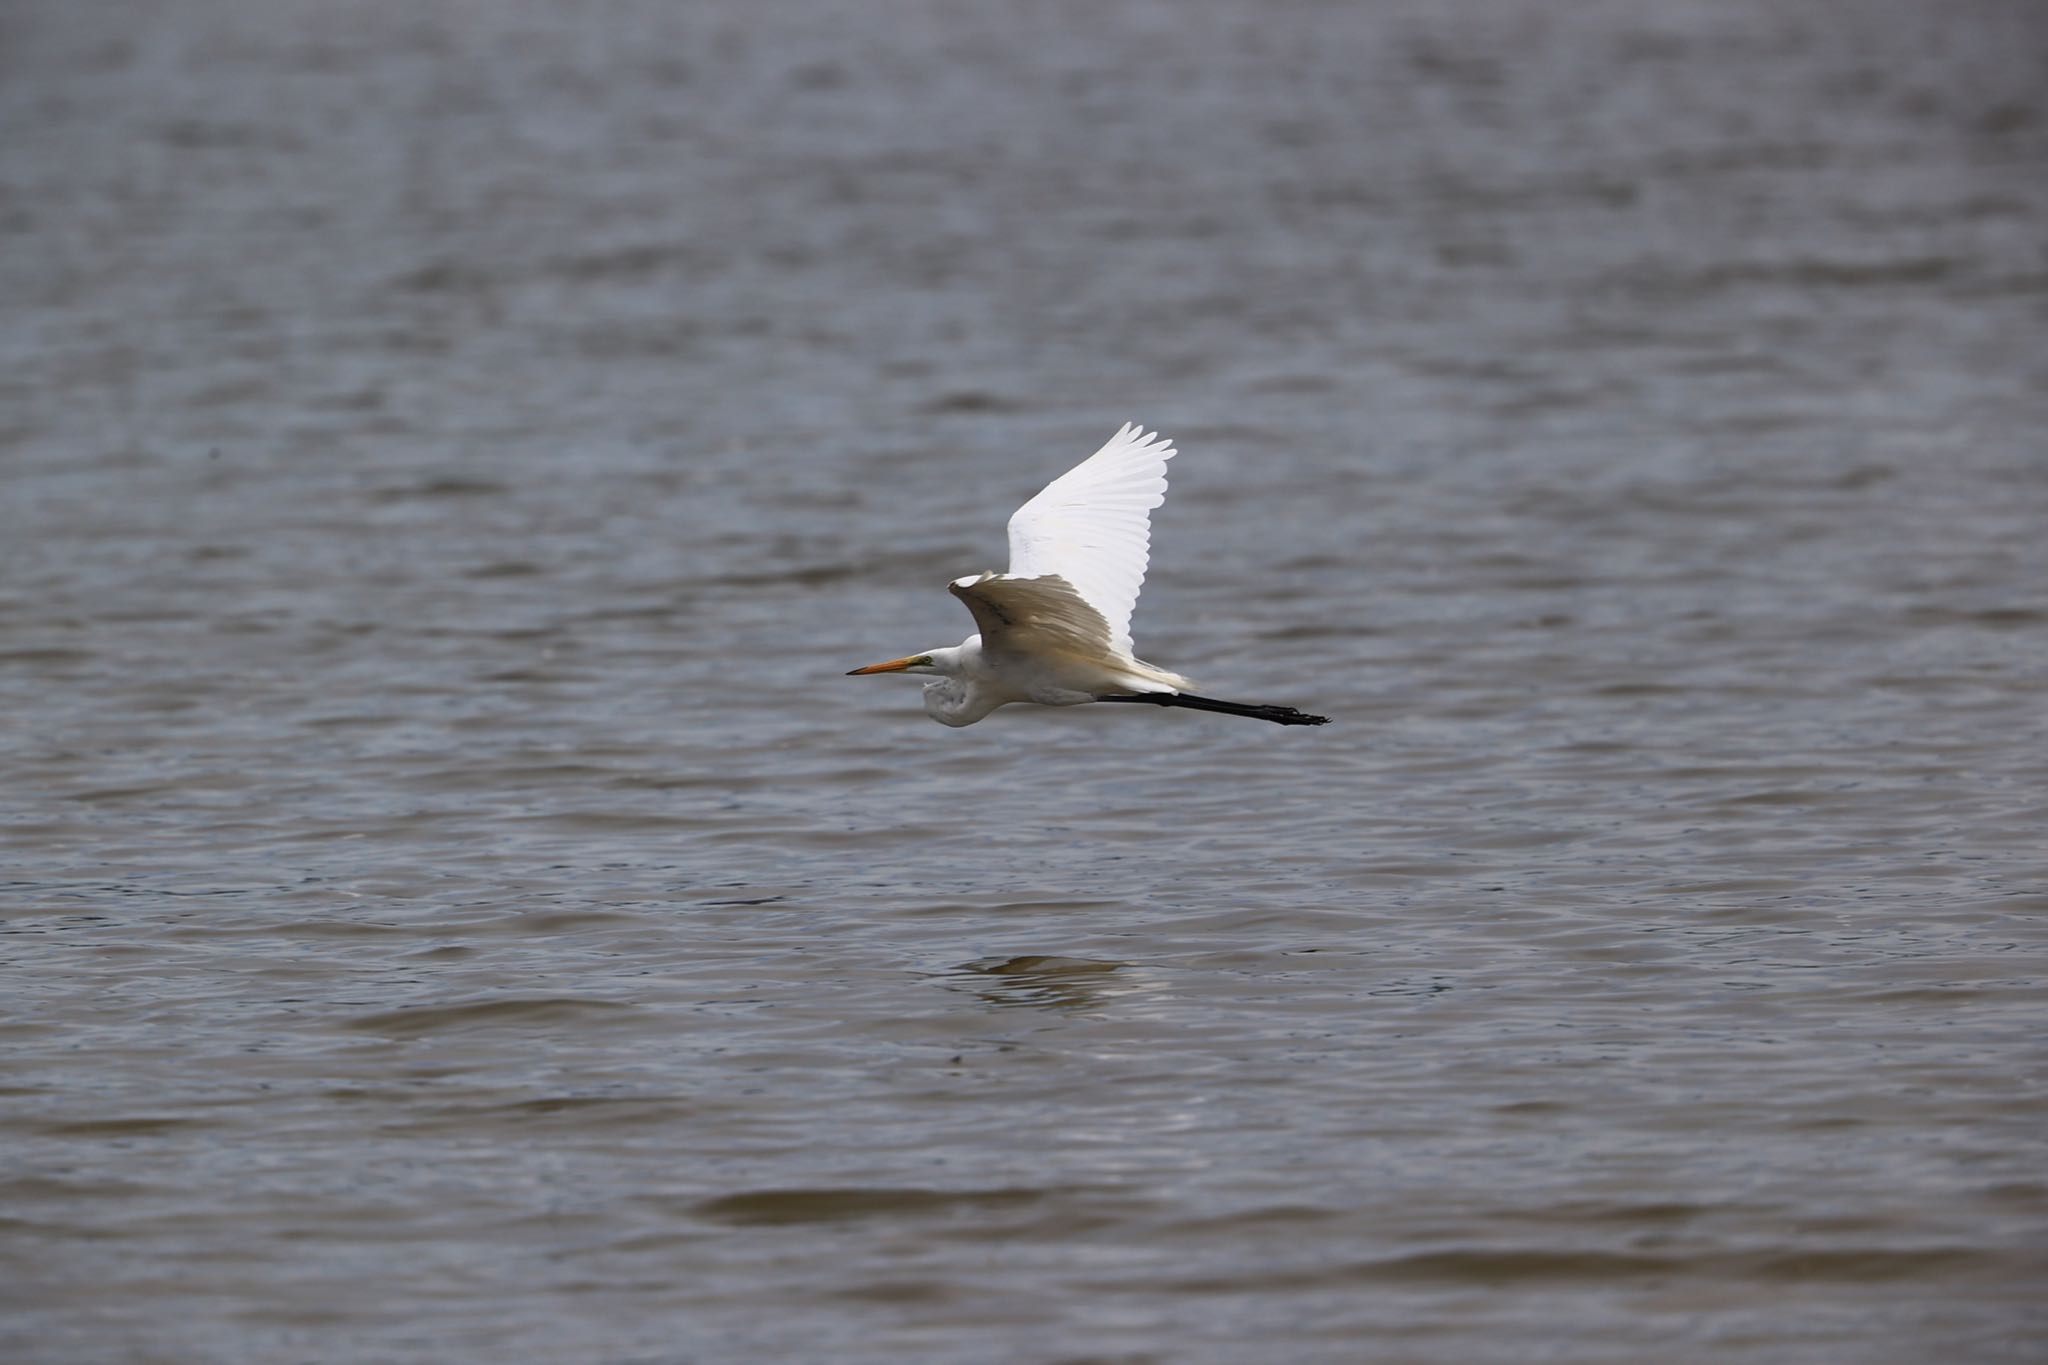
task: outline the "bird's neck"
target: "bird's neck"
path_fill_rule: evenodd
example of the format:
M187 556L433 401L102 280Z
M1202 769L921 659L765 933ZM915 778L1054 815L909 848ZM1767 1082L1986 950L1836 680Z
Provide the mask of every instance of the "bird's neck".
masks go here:
M956 727L971 725L1011 698L993 686L983 662L980 636L970 636L961 646L930 651L932 667L946 676L923 687L923 701L929 715L944 724Z
M979 634L969 637L959 646L930 650L933 669L951 678L974 680L984 673L981 643Z

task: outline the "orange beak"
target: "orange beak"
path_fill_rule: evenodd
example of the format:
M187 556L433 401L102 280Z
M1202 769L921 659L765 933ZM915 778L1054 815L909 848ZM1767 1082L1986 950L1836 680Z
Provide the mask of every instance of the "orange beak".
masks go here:
M909 656L851 670L846 676L855 676L884 673L904 670L923 661L923 656Z

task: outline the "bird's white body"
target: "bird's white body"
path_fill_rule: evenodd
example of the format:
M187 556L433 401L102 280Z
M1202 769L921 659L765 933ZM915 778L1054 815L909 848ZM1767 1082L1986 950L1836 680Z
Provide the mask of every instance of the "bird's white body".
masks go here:
M901 671L922 672L928 667L942 676L922 689L926 711L937 721L955 727L972 724L1002 705L1019 702L1062 707L1093 702L1110 693L1175 692L1190 685L1186 679L1134 659L1093 658L1078 652L1019 647L997 631L995 646L985 643L983 634L971 635L958 646L929 652L930 664ZM971 578L955 581L956 589L979 582Z
M1167 462L1177 453L1169 440L1128 423L1095 454L1047 486L1013 515L1009 523L1010 571L955 579L948 589L967 605L979 630L960 644L852 671L857 674L899 672L939 677L924 688L924 704L932 718L952 727L971 725L1002 705L1016 703L1067 706L1106 700L1145 700L1254 716L1288 724L1322 723L1289 708L1244 706L1185 696L1190 680L1139 660L1132 652L1129 622L1149 564L1149 513L1165 500Z

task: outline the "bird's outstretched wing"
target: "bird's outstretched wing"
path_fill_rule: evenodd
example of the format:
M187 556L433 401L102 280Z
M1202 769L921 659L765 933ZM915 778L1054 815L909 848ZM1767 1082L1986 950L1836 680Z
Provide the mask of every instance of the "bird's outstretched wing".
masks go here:
M1109 629L1100 612L1082 598L1065 579L1055 574L1028 579L991 573L952 581L948 589L969 607L985 645L995 649L1035 654L1062 654L1080 661L1107 664L1114 658L1109 647Z
M1048 485L1014 514L1008 525L1011 559L1007 580L1037 580L1055 574L1106 624L1108 643L1119 654L1131 655L1129 622L1149 564L1149 514L1165 500L1165 463L1177 453L1168 439L1128 423L1095 454Z

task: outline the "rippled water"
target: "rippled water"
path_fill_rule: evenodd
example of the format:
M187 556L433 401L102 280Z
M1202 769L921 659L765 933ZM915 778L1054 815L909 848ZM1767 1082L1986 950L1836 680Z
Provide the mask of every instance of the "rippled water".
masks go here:
M2048 1241L2043 914L2047 914L2048 120L2040 11L2015 4L820 5L56 3L0 10L0 981L0 1343L11 1360L2014 1361L2038 1358ZM842 670L968 633L944 581L1001 562L1007 511L1130 418L1181 443L1136 633L1143 654L1226 695L1331 713L1322 731L1182 714L1007 711L960 733L927 722L912 687Z

